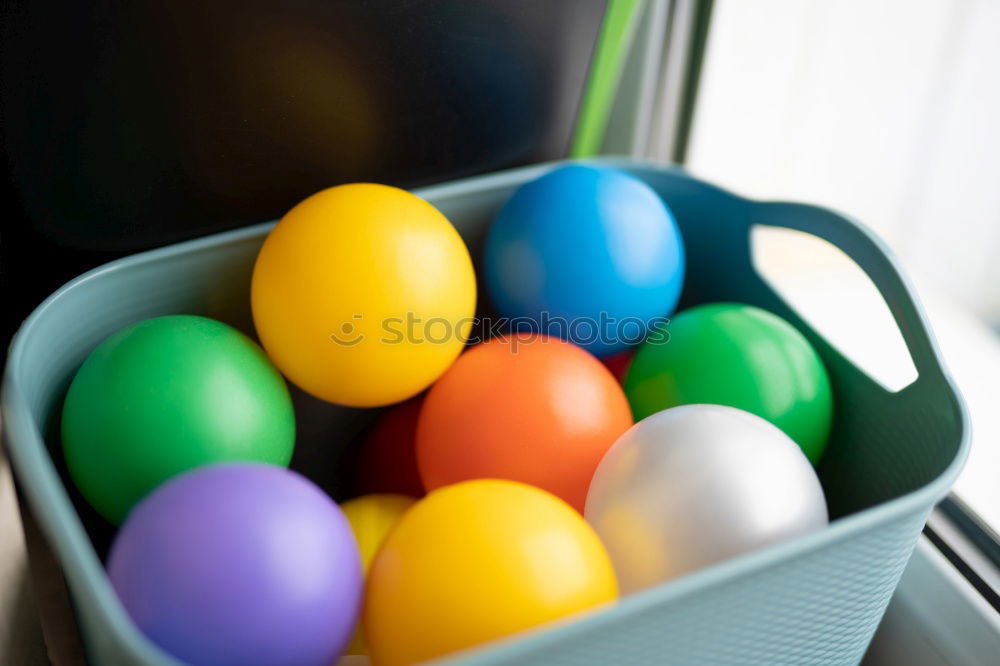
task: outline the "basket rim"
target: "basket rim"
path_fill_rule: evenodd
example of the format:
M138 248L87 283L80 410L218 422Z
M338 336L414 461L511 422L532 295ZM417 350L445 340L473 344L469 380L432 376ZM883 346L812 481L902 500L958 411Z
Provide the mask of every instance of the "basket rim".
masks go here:
M11 341L0 396L3 438L21 488L66 575L70 590L90 598L90 606L128 652L151 663L174 664L178 662L146 638L131 621L113 590L108 577L59 476L42 434L43 426L34 419L21 386L25 350L38 323L85 284L136 266L190 253L206 251L263 236L277 223L272 221L197 238L122 257L79 275L49 295L24 321ZM833 521L826 528L744 554L619 599L615 604L445 657L443 661L475 657L526 655L530 651L557 641L575 632L628 616L693 593L776 566L852 535L862 533L898 518L925 510L946 495L968 456L971 439L967 407L943 361L925 313L897 259L881 239L860 222L835 211L810 204L794 204L831 213L863 233L884 256L913 300L917 317L949 395L962 433L956 456L938 476L917 489ZM693 176L680 167L624 157L604 157L579 160L559 160L509 169L415 189L414 194L432 202L471 191L483 191L517 185L554 168L569 164L590 164L671 173L748 205L768 205L785 202L758 201L743 197Z

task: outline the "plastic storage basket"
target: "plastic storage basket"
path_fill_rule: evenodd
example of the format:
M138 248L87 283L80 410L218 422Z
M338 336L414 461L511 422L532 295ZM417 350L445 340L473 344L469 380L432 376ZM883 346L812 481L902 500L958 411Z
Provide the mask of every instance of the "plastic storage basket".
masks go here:
M658 191L676 213L689 258L683 306L723 299L762 306L788 319L810 339L823 358L835 389L835 422L829 447L819 469L833 520L827 529L742 556L623 599L612 608L452 657L478 664L674 663L679 664L855 664L861 659L934 503L947 493L967 454L969 429L961 400L941 364L919 307L884 246L864 228L835 212L803 204L752 202L700 181L676 169L619 160L602 161L631 171ZM139 633L118 603L100 562L101 530L86 527L88 509L75 496L63 473L55 419L71 377L88 353L107 335L139 319L171 313L203 313L250 331L249 281L256 252L271 225L267 224L179 244L116 261L74 280L45 301L20 328L10 352L3 392L4 435L22 492L63 567L88 655L95 664L165 664L173 662ZM889 392L856 368L798 317L756 273L751 260L750 231L755 223L792 228L822 237L848 254L873 280L894 316L920 377L899 392ZM551 164L523 168L423 189L418 192L454 222L477 258L489 221L516 186L555 166ZM330 447L340 432L345 442L372 413L331 407L299 397L300 436L296 459Z

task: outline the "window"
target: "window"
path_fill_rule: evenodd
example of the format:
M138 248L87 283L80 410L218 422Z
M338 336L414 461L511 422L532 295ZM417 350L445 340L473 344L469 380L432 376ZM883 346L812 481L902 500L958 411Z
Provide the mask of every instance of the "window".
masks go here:
M739 1L716 0L686 164L693 172L750 197L795 199L828 205L863 220L889 242L915 282L948 366L965 397L972 416L973 449L954 493L996 531L1000 526L1000 334L1000 185L1000 82L994 67L1000 60L1000 5L990 0L910 2L902 0L805 3L794 0ZM879 357L872 346L894 343L891 334L853 340L864 357ZM799 256L778 267L794 277L810 265ZM851 300L852 291L826 288L823 298ZM828 273L827 286L837 281Z

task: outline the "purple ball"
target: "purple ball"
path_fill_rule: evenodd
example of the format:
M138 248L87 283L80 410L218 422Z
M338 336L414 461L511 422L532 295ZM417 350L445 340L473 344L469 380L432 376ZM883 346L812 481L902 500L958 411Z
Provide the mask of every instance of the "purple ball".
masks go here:
M289 470L262 464L223 464L200 468L171 479L140 502L129 514L112 547L108 566L111 582L128 613L148 638L172 655L190 664L293 665L329 666L338 659L354 630L359 614L363 585L362 567L351 527L335 502L305 478Z

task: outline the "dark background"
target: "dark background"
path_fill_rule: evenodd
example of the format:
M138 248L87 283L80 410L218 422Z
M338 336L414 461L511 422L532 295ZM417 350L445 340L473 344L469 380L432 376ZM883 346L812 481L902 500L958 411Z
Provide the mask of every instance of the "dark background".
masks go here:
M606 0L175 0L171 2L80 0L60 2L24 0L0 3L0 141L3 154L0 202L0 286L4 294L3 344L26 315L55 288L83 271L124 254L274 218L314 191L343 182L371 180L409 187L566 155Z

